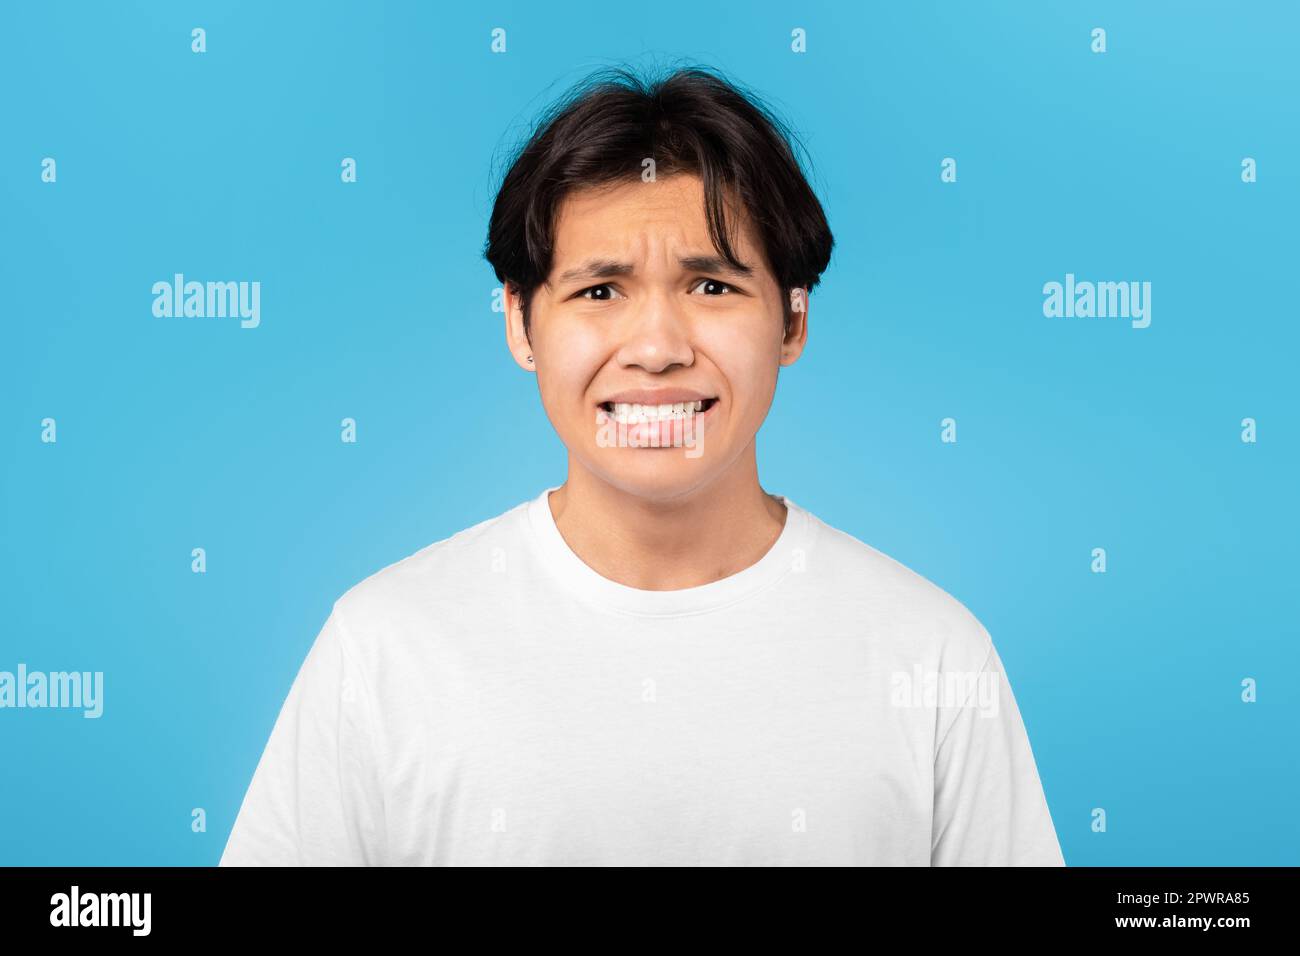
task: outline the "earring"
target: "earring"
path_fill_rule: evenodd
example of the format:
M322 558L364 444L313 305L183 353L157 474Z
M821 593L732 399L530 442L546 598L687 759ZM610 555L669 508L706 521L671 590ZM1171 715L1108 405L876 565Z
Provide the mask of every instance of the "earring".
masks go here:
M534 358L531 355L527 357L527 360L530 364L534 362Z

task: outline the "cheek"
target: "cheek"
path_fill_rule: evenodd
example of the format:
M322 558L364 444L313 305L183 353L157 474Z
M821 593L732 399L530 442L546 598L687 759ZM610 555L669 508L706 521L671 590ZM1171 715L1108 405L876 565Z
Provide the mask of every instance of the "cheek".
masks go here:
M755 425L765 417L771 403L776 386L777 372L774 360L769 361L769 357L764 353L761 360L736 371L730 376L731 385L735 394L736 407L743 420Z
M710 333L707 341L701 341L701 348L718 370L732 394L732 399L738 406L747 408L757 403L765 403L775 385L780 357L780 341L775 337L746 334L743 326L737 323L738 327L720 328Z
M565 328L548 329L548 334L537 338L539 391L547 408L563 416L584 410L588 399L588 390L605 359L605 348L598 335L576 322Z

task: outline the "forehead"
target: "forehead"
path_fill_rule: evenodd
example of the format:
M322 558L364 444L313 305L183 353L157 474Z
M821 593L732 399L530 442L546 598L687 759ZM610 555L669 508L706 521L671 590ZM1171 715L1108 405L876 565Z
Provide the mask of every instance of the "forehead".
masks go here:
M637 179L575 190L567 194L557 210L552 267L553 271L594 255L621 255L633 259L658 253L717 253L709 235L702 182L697 175L679 174L647 182ZM727 226L735 255L756 270L765 268L758 240L746 209L731 196L726 203Z

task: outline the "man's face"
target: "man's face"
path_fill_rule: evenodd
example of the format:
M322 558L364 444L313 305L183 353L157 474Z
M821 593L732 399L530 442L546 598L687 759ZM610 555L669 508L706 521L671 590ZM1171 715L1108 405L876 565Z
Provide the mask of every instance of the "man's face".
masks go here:
M788 336L783 323L789 292L778 287L747 216L736 205L728 208L734 251L749 273L738 273L723 260L709 239L700 178L677 174L654 182L633 181L570 193L558 211L551 273L530 302L530 343L523 338L517 298L507 299L508 337L518 363L537 372L544 409L575 463L624 492L654 500L668 500L692 493L737 468L752 468L754 437L772 402L779 367L795 361L804 342L806 311L796 312Z

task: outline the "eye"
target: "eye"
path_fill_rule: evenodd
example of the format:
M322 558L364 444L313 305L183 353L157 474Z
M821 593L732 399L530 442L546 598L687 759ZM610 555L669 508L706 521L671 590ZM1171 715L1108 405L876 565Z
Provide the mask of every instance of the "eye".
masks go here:
M735 287L717 280L706 278L699 281L701 282L695 288L719 288L727 290L726 294L735 294L739 292ZM706 295L713 297L724 294L716 292L710 293L706 292Z
M586 298L592 301L611 301L612 295L615 291L611 285L607 284L601 284L584 289L577 294L580 297ZM606 295L598 296L588 295L603 289ZM621 297L621 293L617 294Z

